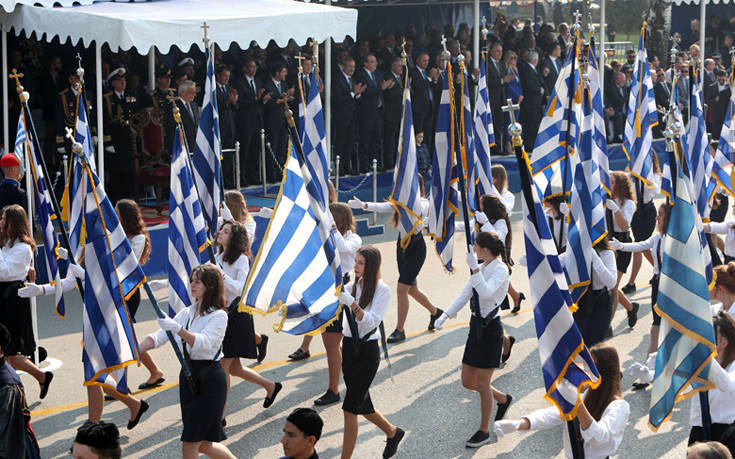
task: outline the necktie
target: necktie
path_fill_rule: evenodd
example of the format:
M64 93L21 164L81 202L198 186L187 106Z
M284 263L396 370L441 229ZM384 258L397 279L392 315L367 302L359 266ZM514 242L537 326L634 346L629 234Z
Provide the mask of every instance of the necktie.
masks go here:
M276 87L279 97L282 94L281 83L282 82L278 82L276 83Z
M375 78L373 72L369 72L371 71L367 72L369 73L371 80L375 86L376 83Z
M349 76L347 76L348 85L351 92L352 90L353 92L353 85L352 78Z
M192 120L194 120L194 116L192 107L191 107L190 103L186 102L185 105L190 116Z
M433 102L433 93L431 88L429 84L427 84L427 88L428 98L430 102ZM428 82L426 83L430 83L430 80L423 69L421 69L421 73L426 81Z
M256 87L254 81L255 80L250 80L250 85L253 91L254 96L255 95L257 94Z

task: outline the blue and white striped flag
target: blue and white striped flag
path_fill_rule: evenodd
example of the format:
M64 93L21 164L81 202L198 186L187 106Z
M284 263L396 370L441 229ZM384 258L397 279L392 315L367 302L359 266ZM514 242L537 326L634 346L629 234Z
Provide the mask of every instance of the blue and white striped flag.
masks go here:
M596 388L599 384L599 373L573 319L571 311L572 303L564 274L541 203L541 189L531 181L531 189L523 192L531 194L533 208L529 209L527 199L523 199L524 231L531 300L534 305L534 319L536 326L539 352L546 391L545 399L557 407L562 418L569 421L576 416L577 408L582 401L580 394L585 386Z
M705 118L702 107L701 89L696 74L691 95L689 131L687 135L689 152L692 167L691 174L697 210L704 221L708 221L711 208L711 201L714 196L717 184L709 178L712 168L712 159L706 127Z
M145 280L145 275L134 254L113 207L109 201L95 173L86 165L84 172L86 193L84 205L84 213L86 234L84 263L86 272L84 297L83 329L85 385L104 385L123 394L128 393L124 367L139 360L137 341L126 301Z
M328 182L329 178L329 164L326 153L327 149L326 144L324 118L317 78L316 66L310 76L310 86L308 99L305 104L299 104L299 116L300 138L305 156L312 178L317 181L326 207L329 194ZM301 77L299 80L299 86L302 96L300 100L304 101Z
M25 173L25 161L27 152L30 146L27 135L24 117L22 113L19 117L16 133L16 139L14 147L14 154L20 163L21 173L22 177ZM23 109L21 106L21 110L23 113Z
M671 416L675 404L699 391L713 389L715 385L710 378L710 363L716 352L715 338L711 317L709 288L705 273L705 261L700 238L701 221L693 202L689 180L676 164L675 169L675 193L667 233L664 242L658 298L655 308L662 318L660 334L661 339L656 359L655 376L652 385L649 419L649 423L656 429Z
M192 160L193 164L193 171L206 223L208 237L213 241L217 230L218 215L223 192L221 180L221 146L219 124L214 67L214 54L210 47L205 52L207 64L207 76L205 82L201 116L196 138L196 142Z
M712 175L721 187L726 190L731 196L735 197L735 174L733 170L733 164L735 161L735 90L731 90L731 95L719 139L718 147L714 159L712 166Z
M338 316L339 304L336 296L342 286L342 274L328 212L319 201L321 192L317 183L312 177L306 164L302 163L292 148L286 167L285 176L270 223L246 282L239 310L262 314L274 311L281 311L281 321L273 327L291 334L317 334Z
M588 89L592 104L594 127L594 134L592 137L592 156L599 172L599 180L605 192L603 196L603 204L610 194L609 163L606 135L605 121L603 99L600 87L600 76L598 60L594 50L594 46L590 46L589 51L587 71L588 77Z
M452 76L451 64L447 63L446 69L442 73L442 90L436 125L434 158L432 166L432 181L430 199L428 232L435 240L436 251L445 269L452 273L454 269L452 265L453 251L454 221L457 214L459 194L457 184L460 171L455 159L455 150L454 109L453 93L450 89L450 80Z
M460 143L462 163L462 168L464 175L466 187L464 200L466 200L470 218L474 215L479 200L476 194L476 190L475 185L478 180L478 169L474 132L474 120L469 95L468 75L466 71L460 72L462 97L460 101L460 122L459 126L460 130Z
M652 133L651 128L657 124L658 120L653 87L645 43L645 23L640 36L627 112L623 148L629 161L630 170L632 175L642 180L645 185L650 188L653 184Z
M57 249L59 245L52 221L58 218L53 209L49 192L47 180L44 175L41 160L32 143L27 130L20 136L24 139L25 145L24 150L28 155L33 186L35 206L43 236L46 265L48 279L55 285L55 299L56 313L61 318L65 317L65 307L61 285L61 276L58 263ZM25 109L21 107L19 126L26 127L26 114ZM18 143L16 138L16 148Z
M400 130L398 150L392 190L388 199L392 204L399 217L399 224L404 236L400 242L403 249L407 248L413 234L423 223L420 206L420 192L418 176L418 170L410 88L406 81L403 93L403 111L402 122Z
M486 81L486 72L485 55L483 54L481 58L481 63L480 67L481 71L475 102L474 129L476 156L477 163L476 166L477 175L476 180L478 189L478 193L480 197L486 194L500 195L494 186L492 181L490 148L495 145L495 141L492 117L489 102L489 96Z
M89 126L87 122L87 114L80 91L77 96L77 106L75 130L75 140L81 144L83 151L87 158L88 164L92 171L96 173L92 142L92 138Z
M182 131L177 127L175 131L171 162L168 253L169 307L169 315L172 317L182 309L191 306L193 302L190 296L190 287L189 282L193 269L201 263L201 253L206 247L207 238L205 225L200 204L184 147Z

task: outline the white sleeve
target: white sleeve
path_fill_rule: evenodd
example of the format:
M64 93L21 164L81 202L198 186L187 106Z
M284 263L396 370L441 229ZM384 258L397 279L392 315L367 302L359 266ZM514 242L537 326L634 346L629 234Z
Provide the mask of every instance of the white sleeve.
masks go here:
M354 233L350 233L346 239L338 230L334 232L337 248L338 251L356 253L362 244L362 240L358 235Z
M594 441L601 444L605 444L616 452L622 440L630 413L630 408L628 403L623 400L617 400L610 403L599 421L593 421L587 430L580 429L581 434L585 442Z
M145 244L146 240L144 234L139 234L134 236L130 240L131 247L133 252L135 256L138 261L140 260L142 255L145 248Z
M622 243L621 251L632 252L639 252L647 250L653 249L654 241L659 235L655 234L643 241L635 242Z
M11 248L4 250L0 250L0 281L9 281L18 280L21 276L25 277L31 265L33 254L30 245L16 241L15 245Z
M615 255L611 250L603 250L599 255L599 261L593 263L594 274L602 283L606 287L610 289L615 287L617 280L617 269Z
M492 230L497 234L499 239L504 243L505 243L508 232L508 227L504 219L499 219L492 225L494 229ZM483 226L482 230L485 231L485 226Z
M454 319L459 311L465 306L472 296L472 285L468 280L465 284L456 299L452 303L445 311L448 316Z
M630 200L626 200L624 204L620 207L620 211L629 226L636 209L636 205L634 201Z
M463 221L459 221L455 220L455 232L464 232L465 230L465 222Z
M159 347L165 343L168 339L166 331L159 329L157 331L147 336L153 340L154 347ZM173 319L183 327L185 327L189 316L189 311L191 307L196 307L196 305L190 307L184 308L177 313Z
M383 319L386 313L390 303L390 288L384 284L379 284L369 307L363 310L364 314L362 318L357 320L358 323L363 325L366 329L371 330L379 326Z
M661 192L662 174L658 173L660 174L653 174L653 191L654 195L656 195Z
M216 349L216 343L221 343L223 340L227 326L228 316L224 310L218 310L211 313L213 315L207 324L204 330L194 334L194 342L191 349L191 353L197 352L202 353L206 353L207 351Z
M548 408L537 410L524 417L529 420L530 426L529 430L542 430L562 424L562 420L559 414L559 410L554 406Z
M366 202L367 209L366 210L378 213L393 213L394 209L393 205L389 202Z
M507 284L509 277L508 270L504 263L500 263L498 268L489 273L491 275L487 280L482 273L482 269L470 277L470 283L476 292L477 291L480 302L486 301L497 293L498 289Z
M255 221L256 220L250 220L245 223L245 227L249 242L252 245L255 238L256 231L257 225Z
M420 198L419 202L420 208L420 214L423 219L425 219L428 217L430 205L430 201L428 199L424 198Z
M728 220L723 222L713 222L709 223L710 230L709 233L720 234L727 234L731 226L735 221Z
M712 373L714 377L714 381L718 389L723 392L731 392L735 391L735 372L731 373L722 368L718 361L713 359L712 369Z
M249 270L249 261L247 256L241 255L232 266L234 270L233 277L223 271L223 275L226 293L228 298L240 296L242 294Z

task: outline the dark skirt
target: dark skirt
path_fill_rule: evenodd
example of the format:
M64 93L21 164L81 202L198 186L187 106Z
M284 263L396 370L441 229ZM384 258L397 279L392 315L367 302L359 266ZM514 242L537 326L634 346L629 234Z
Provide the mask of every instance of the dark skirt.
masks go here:
M652 278L651 283L651 303L652 307L653 321L652 326L659 326L661 322L661 317L656 311L654 307L656 305L659 285L659 280L660 276L657 274Z
M223 358L240 358L257 359L257 348L255 338L254 322L251 314L247 312L239 312L238 309L240 299L238 296L228 308L228 321L226 330L222 345Z
M732 455L735 455L735 432L729 433L726 431L732 426L727 424L713 423L711 427L712 440L718 441L727 447ZM693 426L690 431L688 443L690 445L696 442L702 442L707 441L704 437L704 429L700 426ZM699 401L695 399L693 403L697 403Z
M30 299L18 297L17 293L18 289L23 287L24 281L14 281L12 282L0 282L0 322L9 330L11 337L10 342L6 349L3 349L5 355L11 356L18 355L22 355L29 356L33 355L36 348L36 344L33 332L32 318L30 304Z
M474 315L471 316L469 332L465 347L462 363L478 368L489 369L499 368L501 359L503 340L503 329L499 316L491 320L480 333L480 330L483 326L484 320Z
M719 206L711 211L710 216L710 220L713 222L723 222L728 212L729 208L729 198L727 194L722 194L718 196L720 202Z
M183 430L180 441L189 442L197 442L204 441L219 442L227 438L222 425L222 420L226 399L227 392L225 372L218 361L202 360L191 360L192 371L195 375L199 375L199 383L200 393L196 396L191 393L183 371L179 376L179 384L180 402L183 425ZM208 365L212 365L206 371L205 369Z
M631 229L634 235L635 241L642 241L647 239L652 235L656 225L656 219L657 211L652 200L651 202L638 206L631 220Z
M405 250L400 247L400 236L397 243L397 260L399 275L398 282L405 285L417 285L417 277L424 263L426 256L426 246L423 234L417 233L411 237L409 244Z
M616 261L617 271L622 273L626 272L631 260L631 252L623 251L617 251L616 256ZM613 237L619 241L624 243L631 242L630 231L626 231L624 232L613 232Z
M138 288L129 298L126 302L130 316L134 322L136 322L135 317L137 311L141 301L141 297L140 288Z
M345 337L342 346L342 368L346 391L342 409L349 413L362 415L371 414L375 412L369 393L369 389L379 367L380 359L378 340L372 340L360 343L359 357L355 352L354 346L351 337Z
M575 321L582 335L586 346L589 348L598 343L603 341L605 334L609 327L612 319L611 295L608 289L604 288L597 290L588 290L583 296L578 304L578 309L573 315Z

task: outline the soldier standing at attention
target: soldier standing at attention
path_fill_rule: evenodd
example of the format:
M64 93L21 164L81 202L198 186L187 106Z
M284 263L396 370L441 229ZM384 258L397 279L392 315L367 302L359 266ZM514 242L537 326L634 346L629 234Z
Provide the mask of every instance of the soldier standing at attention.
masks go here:
M111 72L107 80L112 90L104 95L105 155L106 169L115 172L110 174L107 183L108 196L113 204L120 199L134 197L134 139L129 125L131 116L137 111L138 105L137 99L126 92L126 70L121 67Z

